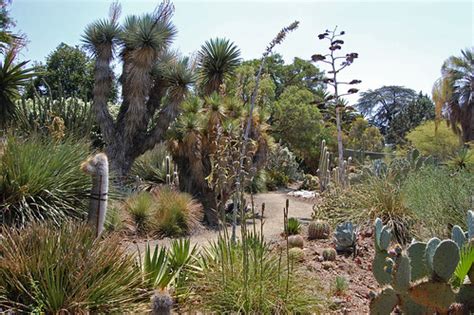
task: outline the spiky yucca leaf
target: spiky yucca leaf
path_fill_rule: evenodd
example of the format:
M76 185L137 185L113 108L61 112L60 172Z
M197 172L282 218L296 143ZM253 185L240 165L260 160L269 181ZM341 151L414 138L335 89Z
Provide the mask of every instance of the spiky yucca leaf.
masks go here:
M198 55L201 82L205 94L208 95L214 91L218 91L219 87L227 77L231 75L234 70L238 65L240 61L240 51L234 43L229 41L228 39L216 38L206 42L202 47Z
M474 263L474 246L468 244L468 245L463 247L460 252L460 259L458 264L456 268L451 281L454 287L460 287L463 283L470 270Z

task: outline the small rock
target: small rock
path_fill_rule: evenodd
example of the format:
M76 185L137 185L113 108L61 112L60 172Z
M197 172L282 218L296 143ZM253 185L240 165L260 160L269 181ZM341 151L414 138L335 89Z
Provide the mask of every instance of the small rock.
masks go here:
M322 264L323 269L328 270L334 268L334 264L332 262L328 261L323 261Z

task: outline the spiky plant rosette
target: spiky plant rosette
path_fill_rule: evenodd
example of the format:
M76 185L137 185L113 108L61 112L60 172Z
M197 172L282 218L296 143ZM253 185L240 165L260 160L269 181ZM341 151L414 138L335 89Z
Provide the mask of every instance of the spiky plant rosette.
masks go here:
M10 137L4 152L0 159L0 198L1 224L23 225L31 220L50 220L58 225L67 218L82 218L87 214L88 196L90 188L90 178L82 173L79 168L80 163L89 155L87 144L67 139L60 141L33 136L26 140L17 139Z

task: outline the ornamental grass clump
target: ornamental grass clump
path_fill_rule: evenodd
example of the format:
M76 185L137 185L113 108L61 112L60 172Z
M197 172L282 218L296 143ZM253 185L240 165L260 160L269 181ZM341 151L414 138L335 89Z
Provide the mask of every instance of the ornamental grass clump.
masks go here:
M163 188L154 194L155 204L151 219L154 231L160 235L170 237L183 236L192 233L199 225L203 218L203 209L201 204L194 199L189 194L180 192L167 188Z
M0 158L0 223L11 225L21 226L30 221L39 220L49 220L58 225L68 218L86 218L89 200L87 195L91 185L89 177L82 173L79 167L82 161L86 159L89 153L86 143L69 139L58 141L37 136L32 136L25 140L13 137L9 137L3 154Z
M48 223L34 223L23 228L10 228L4 227L1 231L2 238L0 244L0 307L4 310L10 310L21 313L30 312L51 314L66 313L101 313L135 311L140 310L139 303L149 300L150 295L144 287L139 269L134 256L128 253L117 236L95 237L95 231L86 225L72 222L64 222L60 228Z

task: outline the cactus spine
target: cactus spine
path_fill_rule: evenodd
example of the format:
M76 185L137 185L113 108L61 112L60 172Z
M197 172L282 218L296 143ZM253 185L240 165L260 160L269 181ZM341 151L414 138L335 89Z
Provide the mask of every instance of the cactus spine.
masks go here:
M85 161L81 165L81 170L92 176L92 187L90 195L90 200L88 216L88 223L95 228L97 237L103 232L107 208L108 192L108 185L109 169L107 156L103 153L99 153Z

